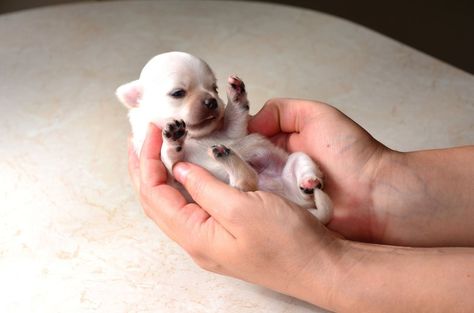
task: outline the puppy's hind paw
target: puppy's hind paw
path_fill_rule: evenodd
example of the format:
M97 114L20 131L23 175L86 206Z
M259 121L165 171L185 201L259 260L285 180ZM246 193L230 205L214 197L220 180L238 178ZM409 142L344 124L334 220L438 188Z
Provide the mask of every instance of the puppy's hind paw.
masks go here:
M177 149L181 150L181 146L185 139L187 134L186 125L184 121L183 120L177 121L179 120L175 120L167 124L163 130L163 139L167 141L170 144L177 147Z
M210 150L210 153L212 157L216 160L222 159L227 157L231 154L231 150L225 146L223 145L213 145Z
M244 109L247 110L249 109L247 97L247 93L246 91L244 82L238 77L234 75L233 75L228 78L228 82L227 95L229 100L233 103L238 105Z
M323 188L323 184L322 181L315 177L311 177L303 179L299 185L300 190L305 194L313 194L315 189L321 189Z

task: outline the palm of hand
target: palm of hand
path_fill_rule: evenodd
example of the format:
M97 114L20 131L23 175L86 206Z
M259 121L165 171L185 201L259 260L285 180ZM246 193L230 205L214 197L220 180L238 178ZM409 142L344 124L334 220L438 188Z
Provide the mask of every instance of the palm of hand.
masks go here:
M320 166L326 176L326 190L330 196L335 206L335 216L328 226L332 229L351 239L370 241L379 241L384 229L385 214L374 210L371 203L372 183L381 154L388 149L378 142L358 125L335 108L324 104L311 102L303 102L295 105L290 109L284 105L279 108L277 127L270 122L265 126L256 126L258 119L251 122L250 128L271 136L272 140L278 145L290 152L302 151L312 157ZM261 121L268 120L270 114L265 112Z

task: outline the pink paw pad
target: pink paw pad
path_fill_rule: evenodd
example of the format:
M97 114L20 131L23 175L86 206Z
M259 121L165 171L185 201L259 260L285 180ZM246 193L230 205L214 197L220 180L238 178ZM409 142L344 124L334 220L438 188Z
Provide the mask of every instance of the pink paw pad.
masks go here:
M315 178L309 178L303 180L299 187L305 194L313 194L315 189L322 189L322 182L319 180Z
M232 89L236 94L235 96L237 97L240 95L245 93L246 92L245 87L245 85L242 80L238 77L234 75L228 78L228 82Z
M215 159L220 158L226 157L230 155L231 151L230 149L223 145L214 145L211 147L211 151Z

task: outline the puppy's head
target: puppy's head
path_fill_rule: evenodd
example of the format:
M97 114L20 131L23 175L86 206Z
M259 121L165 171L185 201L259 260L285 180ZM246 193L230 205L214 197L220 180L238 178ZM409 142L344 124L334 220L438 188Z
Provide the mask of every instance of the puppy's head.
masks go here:
M181 52L169 52L154 57L145 65L138 80L120 86L116 92L118 99L127 107L132 110L141 110L149 120L162 128L172 119L183 119L187 126L188 136L195 137L202 137L219 128L222 124L225 106L222 100L218 97L216 79L210 67L202 60L189 54Z

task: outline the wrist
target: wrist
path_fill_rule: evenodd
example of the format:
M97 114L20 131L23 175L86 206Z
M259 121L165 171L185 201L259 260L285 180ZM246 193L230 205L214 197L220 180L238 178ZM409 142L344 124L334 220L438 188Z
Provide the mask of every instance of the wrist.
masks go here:
M373 241L386 244L416 246L426 246L441 245L445 246L462 245L472 245L472 219L474 215L472 195L467 189L471 186L473 171L465 164L471 164L474 160L474 149L470 147L456 148L410 152L404 153L388 150L381 154L373 177L370 197L371 225L370 224Z
M407 153L395 151L385 147L382 147L375 153L371 160L371 164L368 168L370 173L366 174L370 177L371 193L370 198L370 202L372 205L372 209L387 205L387 200L383 197L387 193L381 193L380 188L386 188L387 184L391 186L394 184L396 179L402 175L404 171L400 171L401 167L406 167L408 157Z
M409 154L384 148L373 161L370 183L369 209L371 217L370 229L371 237L370 241L378 243L401 244L392 238L399 225L397 223L402 212L407 206L406 199L412 199L419 194L420 182L409 168Z
M330 231L325 229L326 233L323 244L315 245L314 249L308 249L308 253L307 264L301 269L296 270L291 280L287 285L287 289L282 292L318 306L330 310L334 310L334 296L337 292L337 286L336 282L341 273L341 260L344 259L350 248L344 239L337 237Z
M380 245L348 241L343 241L343 253L334 266L333 292L329 298L328 308L336 312L402 312L411 311L415 312L424 311L430 312L434 311L447 312L457 308L463 312L467 308L472 308L472 301L466 301L466 296L474 288L472 277L468 274L472 269L474 254L473 248L417 248Z

